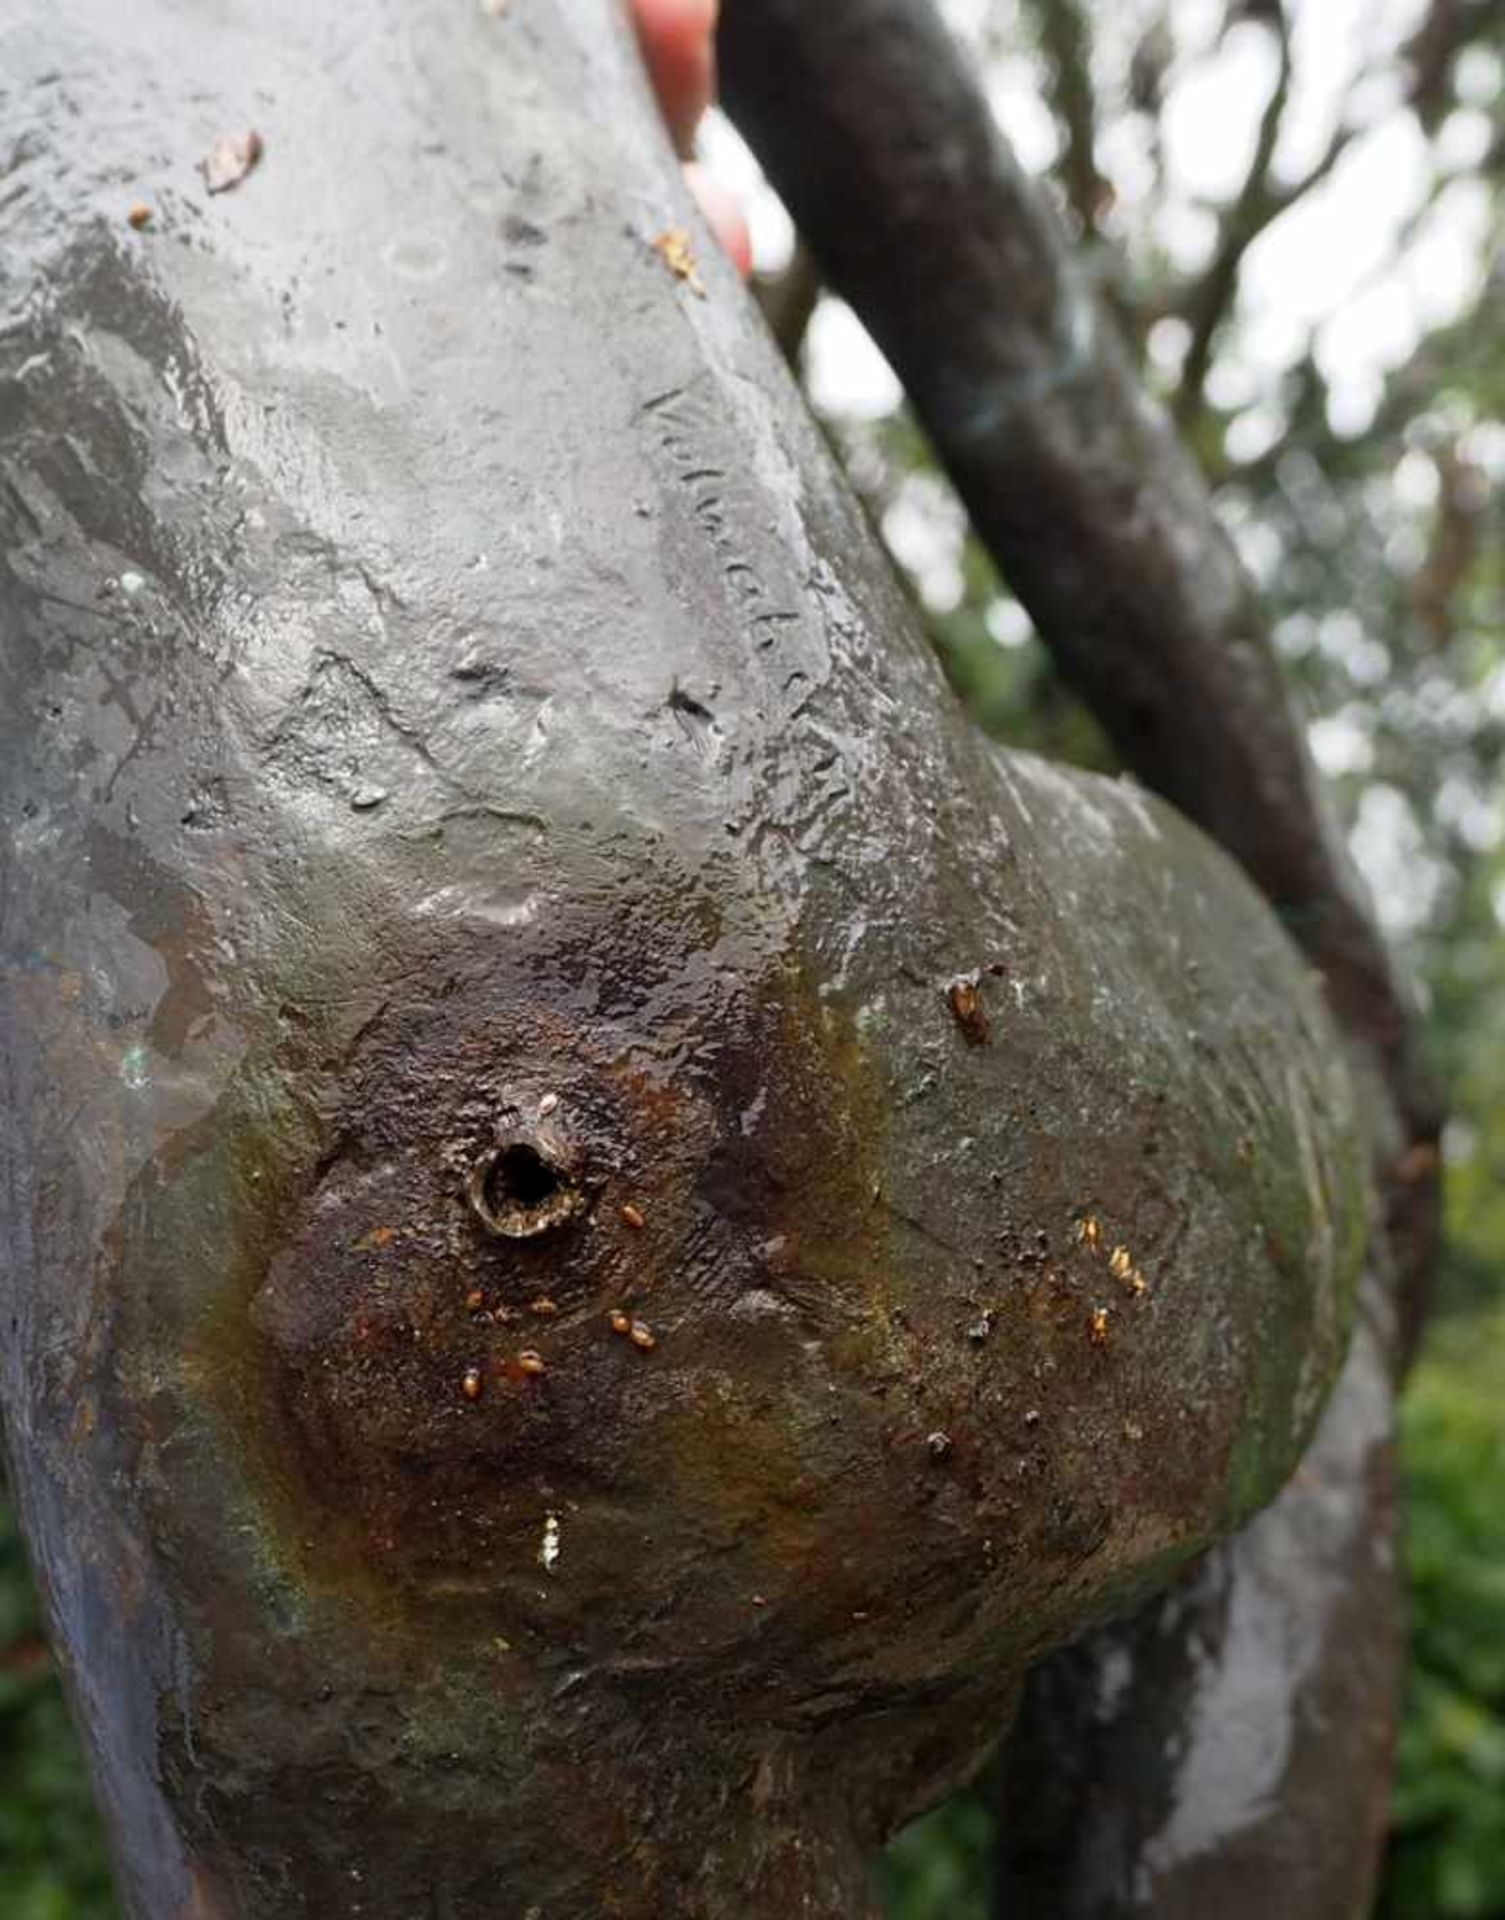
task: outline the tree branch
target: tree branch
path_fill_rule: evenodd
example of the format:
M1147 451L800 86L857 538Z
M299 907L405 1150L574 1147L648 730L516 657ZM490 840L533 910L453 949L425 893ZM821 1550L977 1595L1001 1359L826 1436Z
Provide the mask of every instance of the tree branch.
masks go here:
M1487 285L1470 313L1423 337L1407 358L1387 375L1380 405L1361 441L1335 433L1326 416L1326 386L1316 363L1317 327L1310 330L1305 348L1288 373L1287 427L1276 443L1255 458L1218 477L1235 479L1242 487L1257 488L1267 483L1293 445L1303 449L1329 477L1351 470L1364 448L1383 442L1400 431L1449 369L1455 370L1481 336L1481 309L1487 310L1497 291ZM1346 297L1352 302L1399 270L1420 229L1458 173L1437 171L1422 202L1406 217L1387 256L1360 279ZM1499 254L1502 222L1496 217L1494 237L1485 245L1486 258ZM1480 171L1486 172L1495 159L1492 151ZM1505 143L1499 142L1501 161L1505 163Z
M1247 249L1279 210L1270 188L1270 172L1288 98L1293 73L1290 28L1279 0L1260 16L1276 38L1279 62L1271 94L1262 114L1250 163L1239 193L1224 216L1212 260L1187 301L1185 315L1192 331L1176 399L1177 417L1185 423L1200 409L1214 339L1235 298L1240 267Z
M1271 180L1271 168L1290 88L1292 66L1289 26L1277 7L1264 17L1277 33L1281 59L1275 85L1262 117L1254 151L1241 191L1224 216L1211 262L1183 302L1183 315L1192 331L1174 404L1176 418L1183 427L1189 426L1200 410L1215 339L1236 300L1240 270L1248 250L1265 231L1329 176L1356 134L1353 125L1339 124L1319 158L1298 178L1281 186Z
M1091 76L1091 39L1089 27L1076 0L1026 0L1049 71L1048 99L1063 135L1064 149L1060 172L1068 201L1087 238L1096 235L1098 218L1112 190L1096 164L1096 112Z
M1482 470L1465 458L1455 443L1443 447L1435 457L1441 487L1426 558L1412 580L1411 599L1413 612L1435 651L1443 651L1453 640L1457 615L1456 598L1479 550L1484 508L1488 498L1488 483Z
M982 92L928 0L724 0L720 53L726 98L835 287L851 301L897 370L981 536L1069 679L1105 725L1125 763L1213 835L1247 868L1325 977L1333 1006L1389 1088L1399 1120L1384 1151L1395 1159L1439 1129L1439 1099L1420 1058L1414 1021L1326 812L1256 594L1213 510L1203 478L1135 377L1118 334L1076 269L1056 216L999 134ZM1407 1190L1413 1216L1431 1216L1432 1184Z
M1452 70L1458 53L1467 42L1486 30L1497 17L1494 0L1431 0L1425 16L1403 51L1411 68L1410 102L1427 132L1434 133L1452 103Z

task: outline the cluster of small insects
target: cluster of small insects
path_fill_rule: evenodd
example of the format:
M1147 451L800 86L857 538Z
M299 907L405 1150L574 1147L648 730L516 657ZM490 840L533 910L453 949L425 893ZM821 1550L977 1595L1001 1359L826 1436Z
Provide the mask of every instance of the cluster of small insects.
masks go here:
M540 1377L547 1372L547 1363L536 1350L523 1349L515 1357L515 1367L523 1377L534 1378ZM463 1396L469 1401L476 1402L482 1397L484 1386L484 1376L480 1365L471 1365L465 1369L461 1384Z
M657 1344L656 1336L646 1324L634 1319L623 1310L619 1308L611 1311L606 1317L613 1333L629 1338L634 1346L644 1351L651 1351Z
M649 1352L657 1347L657 1336L647 1324L616 1307L605 1316L613 1333L627 1338L638 1351ZM503 1325L519 1318L517 1310L498 1304L488 1307L484 1289L471 1288L466 1295L465 1306L475 1319ZM526 1348L515 1356L516 1371L526 1377L537 1378L548 1372L548 1363L538 1351ZM484 1375L480 1365L467 1366L460 1381L463 1397L473 1403L481 1399L484 1388ZM559 1305L548 1295L539 1295L530 1302L526 1311L544 1320L557 1317ZM619 1211L625 1225L637 1232L648 1224L643 1210L629 1201ZM547 1096L539 1111L546 1112L551 1101L557 1104L555 1096Z
M1105 1258L1110 1275L1123 1284L1131 1298L1142 1298L1148 1291L1149 1283L1126 1245L1120 1242L1106 1249L1102 1225L1095 1215L1087 1214L1077 1224L1077 1240L1091 1252ZM1106 1345L1109 1338L1110 1308L1096 1303L1091 1309L1089 1321L1089 1337L1094 1345Z

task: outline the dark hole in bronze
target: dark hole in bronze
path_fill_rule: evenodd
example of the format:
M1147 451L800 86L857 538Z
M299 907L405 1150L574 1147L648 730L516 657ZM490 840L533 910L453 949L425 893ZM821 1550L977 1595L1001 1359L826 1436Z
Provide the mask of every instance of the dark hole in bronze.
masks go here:
M515 1138L490 1149L472 1168L466 1190L473 1212L488 1231L508 1238L528 1238L563 1224L577 1212L584 1199L567 1166L544 1142Z
M507 1205L517 1205L529 1209L540 1206L559 1190L561 1182L557 1171L533 1146L520 1142L504 1148L496 1158L487 1179L487 1197L495 1210Z

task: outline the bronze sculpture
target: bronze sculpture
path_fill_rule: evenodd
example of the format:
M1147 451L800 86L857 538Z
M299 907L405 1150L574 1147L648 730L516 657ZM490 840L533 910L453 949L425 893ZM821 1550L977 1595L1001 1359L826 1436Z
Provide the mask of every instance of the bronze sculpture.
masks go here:
M135 1912L860 1912L864 1846L976 1764L1038 1654L1151 1588L1280 1488L1338 1368L1369 1223L1365 1137L1331 1025L1298 957L1232 864L1141 790L997 755L969 732L765 339L694 232L625 36L608 6L307 18L291 7L215 22L78 5L24 37L7 100L28 148L7 254L4 1023L8 1426L25 1512ZM260 164L211 201L194 169L246 116L266 102ZM115 217L122 184L152 178L163 213L149 229Z

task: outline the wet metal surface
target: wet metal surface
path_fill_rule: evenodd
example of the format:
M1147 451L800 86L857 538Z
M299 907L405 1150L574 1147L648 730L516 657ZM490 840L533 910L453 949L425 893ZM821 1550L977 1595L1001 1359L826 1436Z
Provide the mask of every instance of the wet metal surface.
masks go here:
M1364 1225L1363 1149L1328 1021L1300 961L1233 867L1141 791L994 754L965 728L908 609L726 263L697 244L707 299L666 269L653 237L694 219L623 35L603 6L180 9L71 0L43 18L10 0L0 11L0 1202L7 1432L27 1525L134 1915L860 1913L865 1845L975 1766L1037 1652L1136 1596L1274 1492L1302 1449L1342 1355ZM208 197L198 161L253 118L264 148L235 191Z

